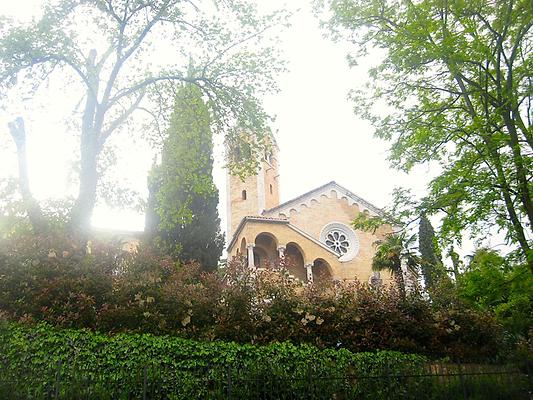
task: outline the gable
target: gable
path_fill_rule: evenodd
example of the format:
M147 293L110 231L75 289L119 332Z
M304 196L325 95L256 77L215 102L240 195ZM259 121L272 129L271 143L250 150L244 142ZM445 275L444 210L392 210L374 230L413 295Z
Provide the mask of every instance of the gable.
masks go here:
M335 222L350 226L352 222L360 211L358 205L350 202L345 197L339 198L337 192L331 191L329 195L324 193L310 200L309 203L302 203L295 207L290 207L286 213L281 212L277 218L287 218L292 224L319 241L323 228L327 225Z
M320 203L320 199L325 197L328 198L336 197L337 199L344 200L351 206L356 205L359 212L367 212L372 216L382 215L382 210L337 183L333 181L326 184L271 209L263 212L263 216L275 217L289 217L291 212L297 212L301 211L302 207L310 207L315 203Z

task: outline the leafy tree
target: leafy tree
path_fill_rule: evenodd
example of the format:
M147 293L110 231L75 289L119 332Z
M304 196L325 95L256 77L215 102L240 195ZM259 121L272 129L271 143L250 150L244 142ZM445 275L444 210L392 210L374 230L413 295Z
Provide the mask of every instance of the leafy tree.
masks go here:
M387 270L397 279L400 291L404 296L406 285L402 265L404 262L408 273L415 275L420 262L419 258L412 250L412 246L416 238L414 235L409 237L404 231L400 233L387 235L384 240L379 240L375 242L377 249L372 261L372 267L374 271L380 271Z
M202 98L201 89L189 83L177 91L174 111L163 150L161 165L154 166L149 181L151 203L147 215L147 231L153 236L159 237L163 246L169 253L185 261L198 260L205 269L215 269L223 250L224 238L220 231L220 221L217 210L218 200L218 191L213 182L212 174L213 164L213 141L210 123L209 111Z
M510 332L528 337L528 333L533 327L533 277L529 272L526 265L512 265L496 251L485 249L478 249L474 254L464 274L460 275L458 279L458 287L459 295L486 310L492 311L499 322L503 324Z
M28 24L20 24L3 19L0 28L0 97L8 107L9 94L23 93L30 98L39 88L83 93L81 116L75 131L80 137L79 193L70 213L72 228L88 230L96 198L105 151L110 148L109 138L132 121L132 115L139 110L147 112L156 121L167 121L167 105L174 95L173 90L177 83L186 82L197 86L209 100L207 104L214 117L213 126L215 131L224 133L230 148L235 149L243 144L237 133L245 129L258 135L265 131L267 117L258 98L261 94L275 89L274 75L283 68L272 45L267 45L265 32L271 27L283 23L285 17L280 13L260 17L253 6L244 1L134 0L60 0L45 2L41 18ZM250 163L237 164L230 152L227 163L234 169L248 170ZM64 86L58 88L58 82L65 82ZM261 144L260 136L254 143Z
M533 167L533 117L531 110L533 91L531 72L533 64L533 3L529 0L503 1L499 0L445 1L436 0L408 1L386 0L317 0L319 10L327 8L331 15L326 23L336 39L348 39L358 50L350 59L352 66L372 48L384 49L384 57L381 63L370 71L371 82L367 88L353 91L352 95L359 113L374 124L377 136L393 142L390 156L391 164L408 172L415 165L435 161L441 163L442 173L431 181L429 196L426 202L428 214L444 211L441 233L445 238L459 240L467 227L480 237L496 225L505 230L509 240L517 245L533 270L533 255L527 233L533 225L533 200L531 183ZM381 102L389 106L387 111L380 109L378 113L374 105Z
M439 250L434 230L430 222L425 213L420 216L418 237L420 256L420 263L421 269L425 282L427 288L432 288L437 281L445 275Z

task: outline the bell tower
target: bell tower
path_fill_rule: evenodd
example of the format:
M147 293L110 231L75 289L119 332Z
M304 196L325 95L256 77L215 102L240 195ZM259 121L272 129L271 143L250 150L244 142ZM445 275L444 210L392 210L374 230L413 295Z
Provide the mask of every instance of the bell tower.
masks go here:
M278 150L277 146L274 142L263 155L256 174L249 176L243 181L239 176L231 175L228 170L227 179L227 217L228 221L227 234L227 239L231 239L237 227L244 217L249 216L261 216L263 211L276 207L279 203L279 173Z

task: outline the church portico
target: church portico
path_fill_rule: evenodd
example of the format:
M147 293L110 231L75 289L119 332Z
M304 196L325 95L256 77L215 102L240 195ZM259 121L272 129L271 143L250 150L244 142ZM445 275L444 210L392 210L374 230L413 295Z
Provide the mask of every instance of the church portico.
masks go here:
M326 268L327 272L322 274L332 278L331 264L336 261L339 255L326 246L299 232L297 228L291 226L288 220L275 220L258 217L246 217L239 226L228 249L230 257L245 253L248 258L248 266L253 267L264 267L275 264L282 256L286 259L289 272L301 281L306 282L314 280L317 268ZM241 249L244 243L251 243L246 246L248 252L244 253ZM268 231L264 230L268 224ZM315 263L318 259L321 263ZM240 247L235 245L241 243Z

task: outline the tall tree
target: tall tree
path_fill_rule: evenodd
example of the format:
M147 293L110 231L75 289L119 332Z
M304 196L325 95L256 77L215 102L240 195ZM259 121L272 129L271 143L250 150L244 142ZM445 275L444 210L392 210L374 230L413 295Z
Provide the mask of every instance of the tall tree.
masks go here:
M432 288L444 274L440 252L439 252L434 230L432 225L425 213L422 213L420 217L418 238L420 255L421 269L425 282L427 288Z
M371 83L368 88L352 92L360 113L375 125L377 137L393 141L390 158L393 165L407 171L417 164L436 161L441 163L442 173L430 183L430 193L427 203L429 212L445 211L441 234L450 239L459 239L466 227L481 236L496 225L505 230L510 241L518 245L533 271L530 230L533 226L532 172L533 168L533 116L532 112L533 80L531 73L533 62L533 3L529 0L482 0L460 1L424 0L415 2L394 0L317 0L319 7L327 7L331 17L326 22L336 39L347 39L356 46L356 56L351 58L353 64L371 48L385 49L383 61L370 71ZM386 102L390 107L388 111L380 109L377 116L375 102Z
M267 118L258 96L275 89L274 75L282 69L274 45L267 43L265 33L270 27L281 24L285 19L281 12L259 17L254 7L245 1L203 0L46 0L41 19L27 24L19 24L3 20L0 29L0 101L6 101L14 88L32 96L37 89L84 93L83 104L79 126L80 148L79 192L71 213L72 228L88 230L96 199L102 154L112 135L123 127L137 110L147 111L156 121L165 120L167 107L173 96L172 90L179 81L196 85L209 99L208 104L214 116L214 129L225 134L226 141L235 148L242 144L236 134L244 129L259 134L265 131ZM238 168L230 156L229 165ZM190 69L190 58L194 60Z
M194 85L188 84L178 90L170 125L164 145L161 164L154 167L149 178L150 198L150 207L147 214L147 234L160 240L159 244L172 255L185 261L193 259L199 261L205 269L210 270L216 268L223 249L224 239L220 231L220 220L218 216L218 191L213 182L212 174L213 164L213 140L210 125L209 111L202 98L201 90Z

